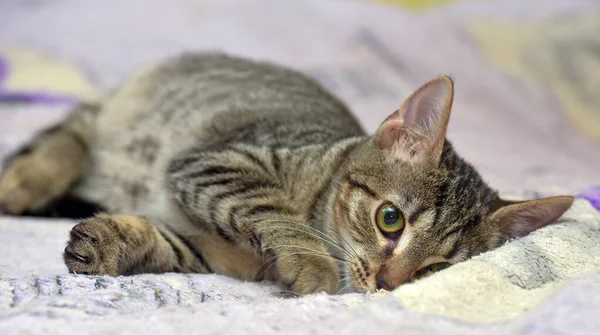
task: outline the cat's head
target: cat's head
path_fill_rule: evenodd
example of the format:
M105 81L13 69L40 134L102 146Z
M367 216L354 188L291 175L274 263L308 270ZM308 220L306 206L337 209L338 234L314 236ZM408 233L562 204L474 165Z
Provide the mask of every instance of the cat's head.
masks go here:
M573 198L565 196L522 202L505 201L484 182L476 170L456 154L445 137L453 99L453 81L447 77L440 77L426 84L413 93L402 106L385 120L371 139L358 148L347 161L342 171L339 187L333 206L333 229L337 234L340 244L347 251L346 274L356 290L366 292L378 289L392 289L400 285L499 246L509 239L522 236L554 222L571 206Z

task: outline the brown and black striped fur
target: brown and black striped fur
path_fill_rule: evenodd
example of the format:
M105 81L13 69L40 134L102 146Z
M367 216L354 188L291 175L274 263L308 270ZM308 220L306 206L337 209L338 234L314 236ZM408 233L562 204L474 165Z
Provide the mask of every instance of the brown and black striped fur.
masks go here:
M0 179L0 210L9 215L44 211L67 198L80 199L100 206L106 212L83 220L73 228L63 257L69 271L80 274L123 275L166 272L217 273L247 280L275 279L298 295L322 291L336 293L344 289L369 293L379 288L390 289L415 278L428 265L435 261L459 262L554 221L571 205L571 197L559 197L519 203L504 201L482 181L475 169L459 157L445 139L454 87L449 77L436 78L419 89L385 120L374 136L367 136L343 104L306 76L281 67L220 54L184 54L135 75L97 102L79 105L63 123L40 134L30 144L6 160ZM401 211L406 223L401 233L391 237L380 233L375 222L376 210L384 203L391 203Z

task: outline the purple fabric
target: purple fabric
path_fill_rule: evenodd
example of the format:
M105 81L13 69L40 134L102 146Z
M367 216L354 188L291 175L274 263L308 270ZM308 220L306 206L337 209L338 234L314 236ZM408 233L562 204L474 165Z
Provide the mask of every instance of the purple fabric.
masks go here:
M11 102L37 103L44 104L67 103L73 103L79 100L75 97L66 95L54 94L50 94L42 92L6 92L0 91L0 102L4 101Z
M577 198L579 198L587 200L598 210L600 210L600 186L596 186L586 190L578 195Z

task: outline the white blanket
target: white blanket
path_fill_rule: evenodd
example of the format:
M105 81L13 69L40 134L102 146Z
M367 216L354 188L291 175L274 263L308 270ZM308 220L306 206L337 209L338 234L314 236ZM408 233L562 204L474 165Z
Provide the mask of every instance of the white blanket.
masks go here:
M321 294L294 299L278 299L279 288L271 283L244 283L230 278L214 275L145 275L119 278L72 275L67 274L60 258L72 222L18 219L0 219L0 305L0 333L7 334L21 331L38 332L44 329L57 334L78 334L84 329L93 329L99 333L110 333L144 327L144 333L189 333L197 330L219 334L226 329L232 333L318 333L329 334L333 329L345 333L359 333L358 328L370 332L390 330L394 327L420 334L447 334L450 330L457 331L497 328L501 334L510 334L519 327L535 327L539 332L552 321L554 330L585 333L599 326L600 298L600 214L585 201L577 201L558 223L412 284L404 285L392 292L369 295L355 294L332 296ZM450 320L445 317L478 323L498 321L494 324L470 324ZM530 310L534 312L513 322L506 322ZM574 326L572 319L583 321ZM587 275L587 280L574 281Z

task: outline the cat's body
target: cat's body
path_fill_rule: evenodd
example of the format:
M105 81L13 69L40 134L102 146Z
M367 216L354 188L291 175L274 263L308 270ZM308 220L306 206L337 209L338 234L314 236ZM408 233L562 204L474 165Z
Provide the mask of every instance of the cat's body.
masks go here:
M174 58L132 77L97 104L81 104L63 124L38 136L29 146L8 160L0 182L0 204L4 212L15 214L42 209L68 194L99 205L108 213L128 216L100 215L82 222L73 229L64 259L71 272L112 275L151 272L214 272L247 280L276 279L298 294L323 290L334 293L346 286L362 291L390 289L419 275L429 266L441 262L455 263L494 247L506 240L552 222L569 207L571 198L563 197L510 206L483 182L475 170L456 155L444 137L452 100L452 83L443 77L424 86L385 121L376 135L369 138L343 104L307 77L280 67L217 54L185 55ZM501 219L515 222L507 229Z
M90 168L82 183L74 189L75 193L90 201L101 204L110 212L146 215L164 204L154 202L167 192L164 177L169 166L176 158L207 151L219 152L231 147L232 159L246 160L243 151L249 151L248 156L261 160L274 179L282 178L282 187L298 187L293 181L314 178L312 185L318 189L323 170L297 159L293 152L306 152L315 159L333 143L341 139L365 136L357 122L342 104L310 80L299 74L267 64L250 63L244 60L216 55L184 55L131 78L101 104L102 112L96 117L94 146ZM302 195L312 190L294 190L300 202L306 202ZM289 168L305 164L306 170ZM276 168L272 167L274 159L278 161ZM235 147L240 147L240 153L235 154ZM324 150L312 147L321 145ZM336 165L333 161L324 164Z

